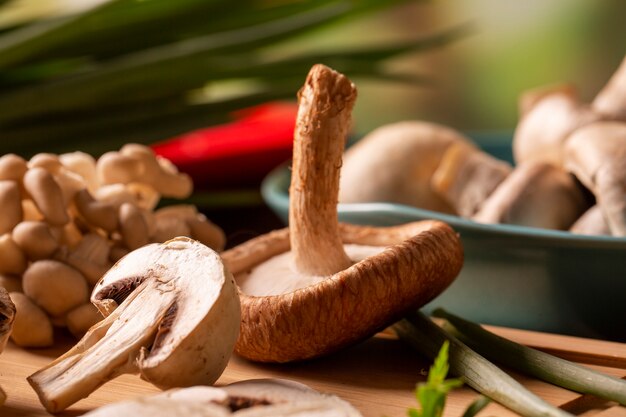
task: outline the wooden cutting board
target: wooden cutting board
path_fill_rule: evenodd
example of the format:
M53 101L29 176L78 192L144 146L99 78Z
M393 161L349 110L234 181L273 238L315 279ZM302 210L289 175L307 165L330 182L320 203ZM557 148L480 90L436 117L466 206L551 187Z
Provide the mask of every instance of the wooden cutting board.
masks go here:
M383 333L359 345L328 357L303 363L284 365L267 365L251 363L237 357L232 358L218 384L224 384L244 379L273 377L293 379L305 383L318 390L335 394L350 402L362 412L365 417L405 417L407 408L416 406L413 392L416 383L423 380L430 364L389 334ZM621 378L626 377L626 344L501 328L490 328L500 335L522 343L542 349ZM1 417L48 416L25 378L69 348L70 339L61 342L55 349L39 350L24 350L10 344L0 358L0 384L10 397L0 412ZM576 415L606 417L626 417L626 408L591 396L584 396L526 377L512 374L525 386L549 402L559 406ZM101 405L156 392L156 388L132 375L126 375L106 384L86 399L79 402L60 415L76 416ZM445 413L446 417L459 417L478 394L471 389L465 387L454 391L449 395ZM493 402L478 415L504 417L516 415Z

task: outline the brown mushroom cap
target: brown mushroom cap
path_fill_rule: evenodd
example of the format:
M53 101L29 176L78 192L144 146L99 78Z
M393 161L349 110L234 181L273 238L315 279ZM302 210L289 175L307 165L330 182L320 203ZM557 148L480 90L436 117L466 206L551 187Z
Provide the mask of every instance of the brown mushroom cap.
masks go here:
M8 340L12 327L15 316L16 309L8 293L4 288L0 287L0 353L2 352ZM6 400L6 395L0 386L0 408Z
M223 253L222 257L241 286L242 322L241 331L235 351L248 359L270 362L283 362L306 359L326 354L364 339L399 318L409 310L418 308L433 298L449 285L460 270L463 256L458 237L447 225L439 222L420 222L388 228L338 225L336 205L342 149L349 125L351 111L356 95L354 87L347 78L321 65L315 65L299 95L300 105L294 142L294 156L290 203L290 227L261 236ZM275 274L264 275L254 272L274 262L280 264L279 269L292 271L284 284L277 284L281 278ZM371 255L364 258L344 248L345 243L361 245L358 251ZM245 293L250 286L262 289L257 295ZM262 293L263 285L279 287Z

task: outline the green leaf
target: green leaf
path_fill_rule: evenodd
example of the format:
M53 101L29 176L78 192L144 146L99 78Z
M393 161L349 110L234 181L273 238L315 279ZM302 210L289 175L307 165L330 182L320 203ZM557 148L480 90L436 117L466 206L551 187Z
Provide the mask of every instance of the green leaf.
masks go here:
M487 406L491 401L488 397L482 395L477 399L467 408L462 417L473 417L479 412Z

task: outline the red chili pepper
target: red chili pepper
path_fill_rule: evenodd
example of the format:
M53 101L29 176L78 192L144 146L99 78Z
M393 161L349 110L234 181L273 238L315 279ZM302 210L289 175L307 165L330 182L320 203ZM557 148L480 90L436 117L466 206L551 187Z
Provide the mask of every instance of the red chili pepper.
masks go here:
M216 189L257 186L267 173L280 164L291 158L297 105L292 103L280 103L274 102L235 112L236 121L230 123L193 131L154 145L153 148L156 153L172 161L181 171L189 174L194 181L195 189Z

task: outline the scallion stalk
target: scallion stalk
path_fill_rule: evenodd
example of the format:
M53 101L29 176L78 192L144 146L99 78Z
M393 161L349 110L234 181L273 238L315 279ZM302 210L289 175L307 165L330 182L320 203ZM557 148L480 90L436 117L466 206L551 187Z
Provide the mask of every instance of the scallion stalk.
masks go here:
M528 417L572 417L572 415L546 402L529 391L499 368L461 342L455 337L446 332L421 313L416 312L394 325L393 328L400 338L405 341L419 352L433 359L437 354L439 347L445 340L449 340L449 362L451 372L463 378L465 383L481 393L515 412Z
M525 374L530 375L555 385L585 394L590 394L626 405L626 381L601 373L535 349L521 345L492 333L477 324L450 313L442 309L438 309L433 312L435 316L443 318L451 324L461 336L461 340L475 350L486 357Z

